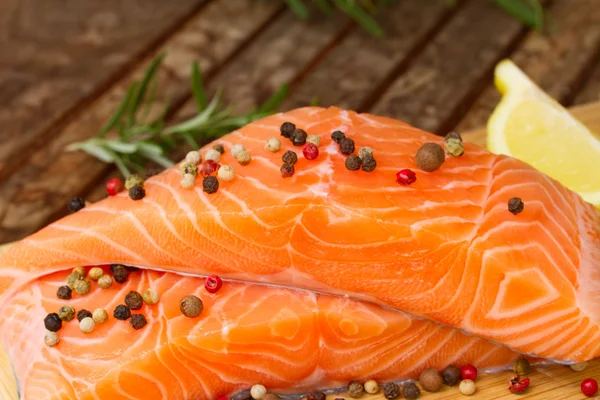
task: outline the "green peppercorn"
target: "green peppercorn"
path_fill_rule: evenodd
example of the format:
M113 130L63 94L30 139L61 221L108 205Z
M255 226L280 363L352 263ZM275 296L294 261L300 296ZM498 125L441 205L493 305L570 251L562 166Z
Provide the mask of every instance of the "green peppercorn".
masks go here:
M196 176L198 175L198 168L196 164L192 162L183 162L180 166L180 171L182 175L189 174L195 177Z
M377 165L375 158L372 156L365 156L362 160L362 170L366 172L369 172L374 171Z
M126 295L125 300L125 304L132 310L140 310L143 304L143 299L141 295L136 291L131 291Z
M296 128L295 124L294 124L290 122L285 122L281 125L280 130L281 136L282 136L286 138L291 138L291 136L293 132Z
M353 154L346 158L345 162L345 166L347 170L354 171L359 170L362 164L362 161L359 156Z
M295 165L298 159L297 155L294 151L288 150L283 154L282 159L283 163L286 164L291 165Z
M345 155L349 155L353 153L355 150L355 145L353 140L349 138L343 138L339 143L341 153Z
M304 130L300 129L295 129L292 134L291 137L292 142L294 146L303 146L306 142L307 136L308 136L306 132Z
M200 298L193 295L188 295L183 298L180 303L180 310L185 317L194 318L199 317L203 310L203 304Z
M117 283L121 284L127 281L129 273L127 269L124 266L120 265L116 265L113 270L113 275L114 279Z
M511 198L508 202L508 210L514 215L516 215L520 213L524 210L524 204L521 198L515 197Z
M92 267L88 272L88 278L94 281L98 281L99 280L102 275L103 277L104 271L99 267Z
M217 178L213 176L208 176L203 179L203 191L209 194L215 193L218 189L219 187L219 183Z
M75 315L75 310L72 306L68 305L63 305L59 310L58 314L59 318L63 321L68 322L74 319Z
M160 295L159 294L155 289L149 288L143 292L142 297L144 302L148 305L153 305L158 303L160 299Z
M129 197L133 200L137 201L143 199L145 196L145 190L143 187L139 186L135 186L130 189L129 190Z
M402 392L403 396L407 399L417 399L420 395L420 390L418 386L414 383L412 382L408 382L410 383L405 383L402 387Z
M68 286L61 286L57 291L57 296L59 299L66 300L70 300L72 297L72 289Z
M222 155L223 153L224 155L225 149L223 145L223 144L216 144L211 147Z
M463 155L464 153L464 146L462 141L458 139L454 138L448 138L450 139L446 139L444 146L446 153L447 153L453 157L459 157Z
M347 388L347 392L350 397L355 398L360 398L364 393L364 387L362 383L358 381L355 380L350 382Z
M429 392L438 392L441 388L443 381L442 377L436 369L431 368L425 370L421 373L419 378L419 382L423 388L425 390Z
M108 315L105 309L101 308L96 308L92 314L92 318L96 324L102 324L106 323L108 319Z
M138 186L143 187L144 183L144 182L143 178L136 174L133 174L127 178L125 182L125 189L129 191L132 187Z
M440 168L443 163L445 159L445 155L444 151L440 145L436 143L425 143L417 152L415 158L416 163L419 168L424 171L428 172L432 172Z
M461 373L459 368L453 365L451 365L447 367L447 368L443 370L442 375L443 383L446 385L450 386L454 386L460 382L461 380Z
M383 388L384 396L387 400L392 400L397 399L400 395L400 387L396 384L392 382L388 382L388 383L383 384Z
M283 178L285 178L293 176L295 172L295 170L294 166L286 163L281 166L280 171Z
M83 278L85 279L80 279L74 282L74 289L77 294L82 295L88 294L91 288L91 282L87 279Z
M74 197L69 202L67 206L69 213L74 213L84 208L85 206L85 202L82 198Z
M132 314L129 322L132 327L136 330L142 329L147 323L147 321L144 315L140 314Z
M85 309L82 309L77 312L77 319L80 323L84 318L90 317L91 319L93 316L93 315L90 311Z
M127 306L123 305L118 305L115 309L113 314L114 318L118 319L119 320L126 320L130 318L131 316L131 312L129 308Z
M85 277L86 273L85 268L81 266L80 266L73 268L72 272L75 272L79 274L82 278Z
M82 277L79 273L74 271L67 277L67 285L70 289L74 289L75 282L81 279L82 279Z
M57 313L49 313L44 319L44 323L45 327L48 331L55 332L61 329L62 325L62 321Z
M113 278L109 275L102 275L98 280L98 286L103 289L107 289L111 287L113 282Z
M452 131L445 136L445 140L452 139L457 139L461 141L462 143L462 138L460 134L458 132Z
M531 371L531 367L529 361L524 358L520 358L514 361L514 372L519 375L526 375Z
M345 139L345 135L342 131L336 130L338 131L334 131L331 135L331 139L335 142L339 144L344 137Z

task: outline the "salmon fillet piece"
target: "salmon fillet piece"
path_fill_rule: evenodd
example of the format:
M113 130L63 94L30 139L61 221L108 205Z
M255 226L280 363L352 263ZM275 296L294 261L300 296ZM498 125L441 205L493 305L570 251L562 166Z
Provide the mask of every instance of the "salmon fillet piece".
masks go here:
M231 182L221 182L218 192L207 195L198 184L191 190L182 189L177 165L145 182L146 198L135 203L124 193L92 205L41 230L10 249L0 259L0 300L6 305L51 274L78 266L117 263L199 276L219 274L223 279L264 284L277 286L278 290L302 288L320 297L346 296L360 307L382 306L395 316L402 311L446 335L464 338L461 331L502 345L519 352L567 363L592 359L599 355L600 287L600 217L598 211L566 188L524 163L508 157L495 155L467 143L463 157L447 158L440 169L429 174L416 168L414 153L426 142L442 143L442 139L395 120L331 108L308 107L259 120L218 140L227 148L220 163L234 165L237 177ZM279 126L286 120L321 138L320 157L309 162L300 155L293 178L282 178L279 171L284 150L301 150L284 139L281 152L273 154L264 149L266 139L279 136ZM378 164L374 172L348 171L344 165L345 158L329 137L338 128L355 141L357 147L372 147ZM243 144L254 158L248 166L239 166L229 152L233 144ZM417 172L417 181L408 187L395 183L395 172L408 167ZM508 211L507 201L518 196L526 203L523 212L515 216ZM410 366L404 365L388 377L412 376ZM416 357L427 358L434 354L428 346ZM338 378L322 377L317 383L333 382ZM404 315L413 327L418 320ZM351 364L348 359L330 370ZM2 333L9 322L0 325ZM320 364L313 371L324 371Z

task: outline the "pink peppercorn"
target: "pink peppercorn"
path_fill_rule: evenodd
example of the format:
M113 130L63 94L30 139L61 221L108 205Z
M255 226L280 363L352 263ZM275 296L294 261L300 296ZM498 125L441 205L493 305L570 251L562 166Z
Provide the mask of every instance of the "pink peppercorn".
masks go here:
M122 181L118 178L112 178L107 182L106 187L106 191L109 196L114 196L116 195L123 190L123 185Z
M589 397L593 396L597 393L598 389L598 384L596 380L591 378L589 378L581 382L580 388L584 395L585 395Z
M396 181L400 184L405 185L409 185L415 182L416 180L416 176L415 172L409 169L403 169L396 174Z
M315 144L311 143L307 143L302 149L304 156L307 160L313 160L317 158L319 154L319 152L318 148Z
M222 285L222 281L220 277L216 275L212 275L207 278L205 282L205 289L210 293L215 293L221 289Z
M212 160L206 160L201 164L200 169L200 173L204 176L208 176L216 172L217 172L220 167L220 165L214 161Z
M462 367L461 368L461 377L463 380L468 379L474 381L476 380L477 376L477 370L474 366L470 365L466 365Z

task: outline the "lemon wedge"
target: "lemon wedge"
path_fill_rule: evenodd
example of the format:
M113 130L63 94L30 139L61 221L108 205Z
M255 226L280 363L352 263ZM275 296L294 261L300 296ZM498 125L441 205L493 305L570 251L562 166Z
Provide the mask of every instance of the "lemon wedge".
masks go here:
M600 142L587 127L573 117L569 112L537 86L510 60L504 60L497 65L495 71L495 85L504 96L488 121L487 130L487 145L489 150L498 154L505 154L523 160L582 196L587 201L600 207Z

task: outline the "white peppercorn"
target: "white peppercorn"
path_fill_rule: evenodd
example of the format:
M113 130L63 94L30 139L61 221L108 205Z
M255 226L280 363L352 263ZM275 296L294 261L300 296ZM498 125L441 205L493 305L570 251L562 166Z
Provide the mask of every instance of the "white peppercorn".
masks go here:
M181 179L181 186L185 188L192 188L195 186L196 178L194 175L190 174L184 174Z
M211 160L217 163L218 163L220 159L221 153L214 149L210 149L206 151L205 156L205 160Z
M271 152L276 153L274 152L278 152L281 148L281 141L277 138L271 138L269 139L268 139L265 145L265 148Z
M185 158L187 162L198 164L202 161L202 158L200 152L196 151L191 151L189 152L188 152Z
M81 331L85 333L89 333L93 331L95 327L95 323L92 317L84 317L80 322L80 327Z
M233 180L235 175L233 167L229 165L222 165L219 169L217 173L218 178L223 181L227 182Z

